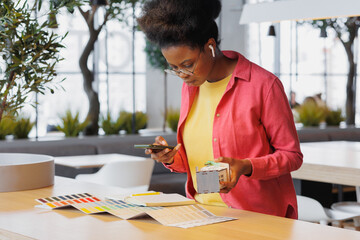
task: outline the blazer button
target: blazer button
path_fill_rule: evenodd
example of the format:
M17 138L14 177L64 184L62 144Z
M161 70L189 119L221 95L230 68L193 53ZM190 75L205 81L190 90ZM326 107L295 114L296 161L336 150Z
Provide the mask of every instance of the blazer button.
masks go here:
M215 115L218 117L220 117L220 114L218 113Z
M214 142L218 141L216 140L218 139L214 138Z

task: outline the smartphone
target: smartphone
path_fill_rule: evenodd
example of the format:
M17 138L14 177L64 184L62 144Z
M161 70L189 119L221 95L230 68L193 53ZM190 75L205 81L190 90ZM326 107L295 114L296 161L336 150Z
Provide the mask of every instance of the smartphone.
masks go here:
M173 149L176 147L172 146L158 145L148 144L138 144L134 145L134 148L145 149L160 150L167 149L165 148Z

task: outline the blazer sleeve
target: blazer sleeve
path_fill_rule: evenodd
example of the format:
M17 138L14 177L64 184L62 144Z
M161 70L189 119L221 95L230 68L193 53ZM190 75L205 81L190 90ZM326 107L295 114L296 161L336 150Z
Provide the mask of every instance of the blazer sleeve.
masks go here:
M270 145L273 150L273 153L260 157L250 158L253 167L253 171L250 178L255 179L262 179L264 180L281 176L281 175L288 174L292 171L297 170L302 165L303 157L300 148L300 144L294 122L293 115L283 88L283 86L278 78L275 78L264 101L261 113L261 120L266 132Z

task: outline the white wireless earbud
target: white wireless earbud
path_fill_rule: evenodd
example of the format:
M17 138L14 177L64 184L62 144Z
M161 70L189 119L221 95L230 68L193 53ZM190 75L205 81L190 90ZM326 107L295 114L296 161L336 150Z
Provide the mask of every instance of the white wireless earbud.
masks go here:
M209 49L210 48L212 52L212 56L215 57L215 51L213 46L211 45L209 45Z

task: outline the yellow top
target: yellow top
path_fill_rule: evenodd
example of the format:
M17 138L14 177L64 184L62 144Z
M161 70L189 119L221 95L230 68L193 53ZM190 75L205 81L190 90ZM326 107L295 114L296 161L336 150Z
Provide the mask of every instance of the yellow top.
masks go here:
M197 189L196 174L196 167L202 168L207 161L214 159L213 154L212 140L213 124L216 109L220 100L224 93L227 85L231 77L231 75L217 82L212 83L206 82L200 86L198 94L193 103L185 124L183 135L184 144L189 164L191 175L195 190ZM209 194L196 194L195 198L199 203L221 206L227 206L222 200L219 193L211 193Z

